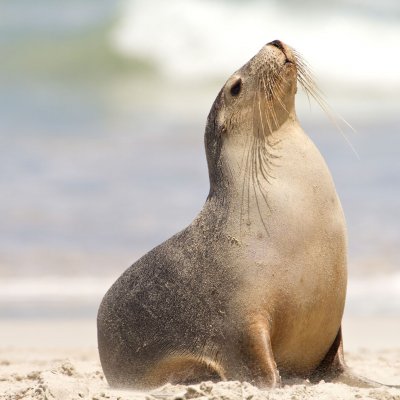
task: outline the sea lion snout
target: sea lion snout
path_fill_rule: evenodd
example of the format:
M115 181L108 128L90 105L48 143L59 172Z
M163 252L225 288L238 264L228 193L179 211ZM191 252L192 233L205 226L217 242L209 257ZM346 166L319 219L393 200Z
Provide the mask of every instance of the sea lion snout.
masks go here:
M285 64L296 64L295 58L290 47L283 43L283 42L279 40L275 40L273 41L268 43L267 46L272 46L278 49L283 53L286 58L285 60Z

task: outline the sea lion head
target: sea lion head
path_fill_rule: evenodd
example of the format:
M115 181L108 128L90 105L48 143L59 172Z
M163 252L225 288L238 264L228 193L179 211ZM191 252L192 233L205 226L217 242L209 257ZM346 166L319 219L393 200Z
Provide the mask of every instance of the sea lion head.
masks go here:
M215 100L208 117L205 140L211 187L211 195L216 185L220 185L228 179L226 160L229 156L221 157L224 142L236 143L229 147L243 147L252 143L256 144L258 148L267 148L273 142L269 139L273 132L279 129L288 119L295 120L294 98L297 90L297 81L299 65L296 53L290 47L278 40L275 40L267 44L251 59L228 79ZM265 157L269 154L265 153Z
M294 97L297 86L297 76L296 61L290 48L279 41L275 40L265 46L250 60L227 80L222 90L223 106L218 114L218 121L224 131L228 134L242 134L246 131L256 134L258 129L263 130L262 134L269 134L280 127L294 109Z

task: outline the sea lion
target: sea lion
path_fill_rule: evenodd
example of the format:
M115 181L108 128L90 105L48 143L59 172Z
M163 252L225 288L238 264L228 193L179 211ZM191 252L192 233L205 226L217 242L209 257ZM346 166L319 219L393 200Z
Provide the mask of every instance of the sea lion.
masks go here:
M240 380L270 387L279 384L281 377L298 377L314 379L332 379L345 373L342 344L341 325L346 293L346 223L332 178L323 158L308 136L304 133L296 117L294 100L298 81L313 95L312 83L303 62L297 53L288 46L277 40L264 46L257 55L231 76L218 94L209 114L205 131L205 145L209 172L210 190L203 209L188 227L152 250L128 268L106 293L98 311L98 341L101 363L110 386L146 389L167 383L188 383L206 380Z

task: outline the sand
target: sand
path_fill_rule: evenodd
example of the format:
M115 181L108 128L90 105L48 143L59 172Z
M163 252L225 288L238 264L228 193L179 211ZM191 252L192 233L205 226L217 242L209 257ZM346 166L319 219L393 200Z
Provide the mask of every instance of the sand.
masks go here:
M338 383L328 383L322 382L315 384L299 380L293 384L270 390L261 390L245 382L226 382L214 383L208 382L197 385L185 386L168 385L149 392L142 392L113 390L109 388L102 372L95 344L95 324L91 321L0 321L0 399L89 399L93 400L112 399L144 399L149 400L186 399L219 400L238 399L242 400L271 399L357 399L400 400L400 389L394 388L361 389ZM400 319L386 319L366 318L345 320L344 334L348 336L348 351L346 357L348 364L359 374L385 383L400 384Z

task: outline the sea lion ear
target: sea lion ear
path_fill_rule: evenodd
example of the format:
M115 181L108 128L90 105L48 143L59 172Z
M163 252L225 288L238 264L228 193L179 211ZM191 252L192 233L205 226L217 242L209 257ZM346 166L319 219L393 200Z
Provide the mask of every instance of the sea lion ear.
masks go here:
M221 135L222 134L226 133L227 130L225 120L225 112L224 108L221 108L217 116L217 123L218 131Z
M207 128L212 127L212 132L213 132L211 136L215 137L216 136L220 136L227 131L226 122L224 86L220 91L215 100L208 116L207 123Z

